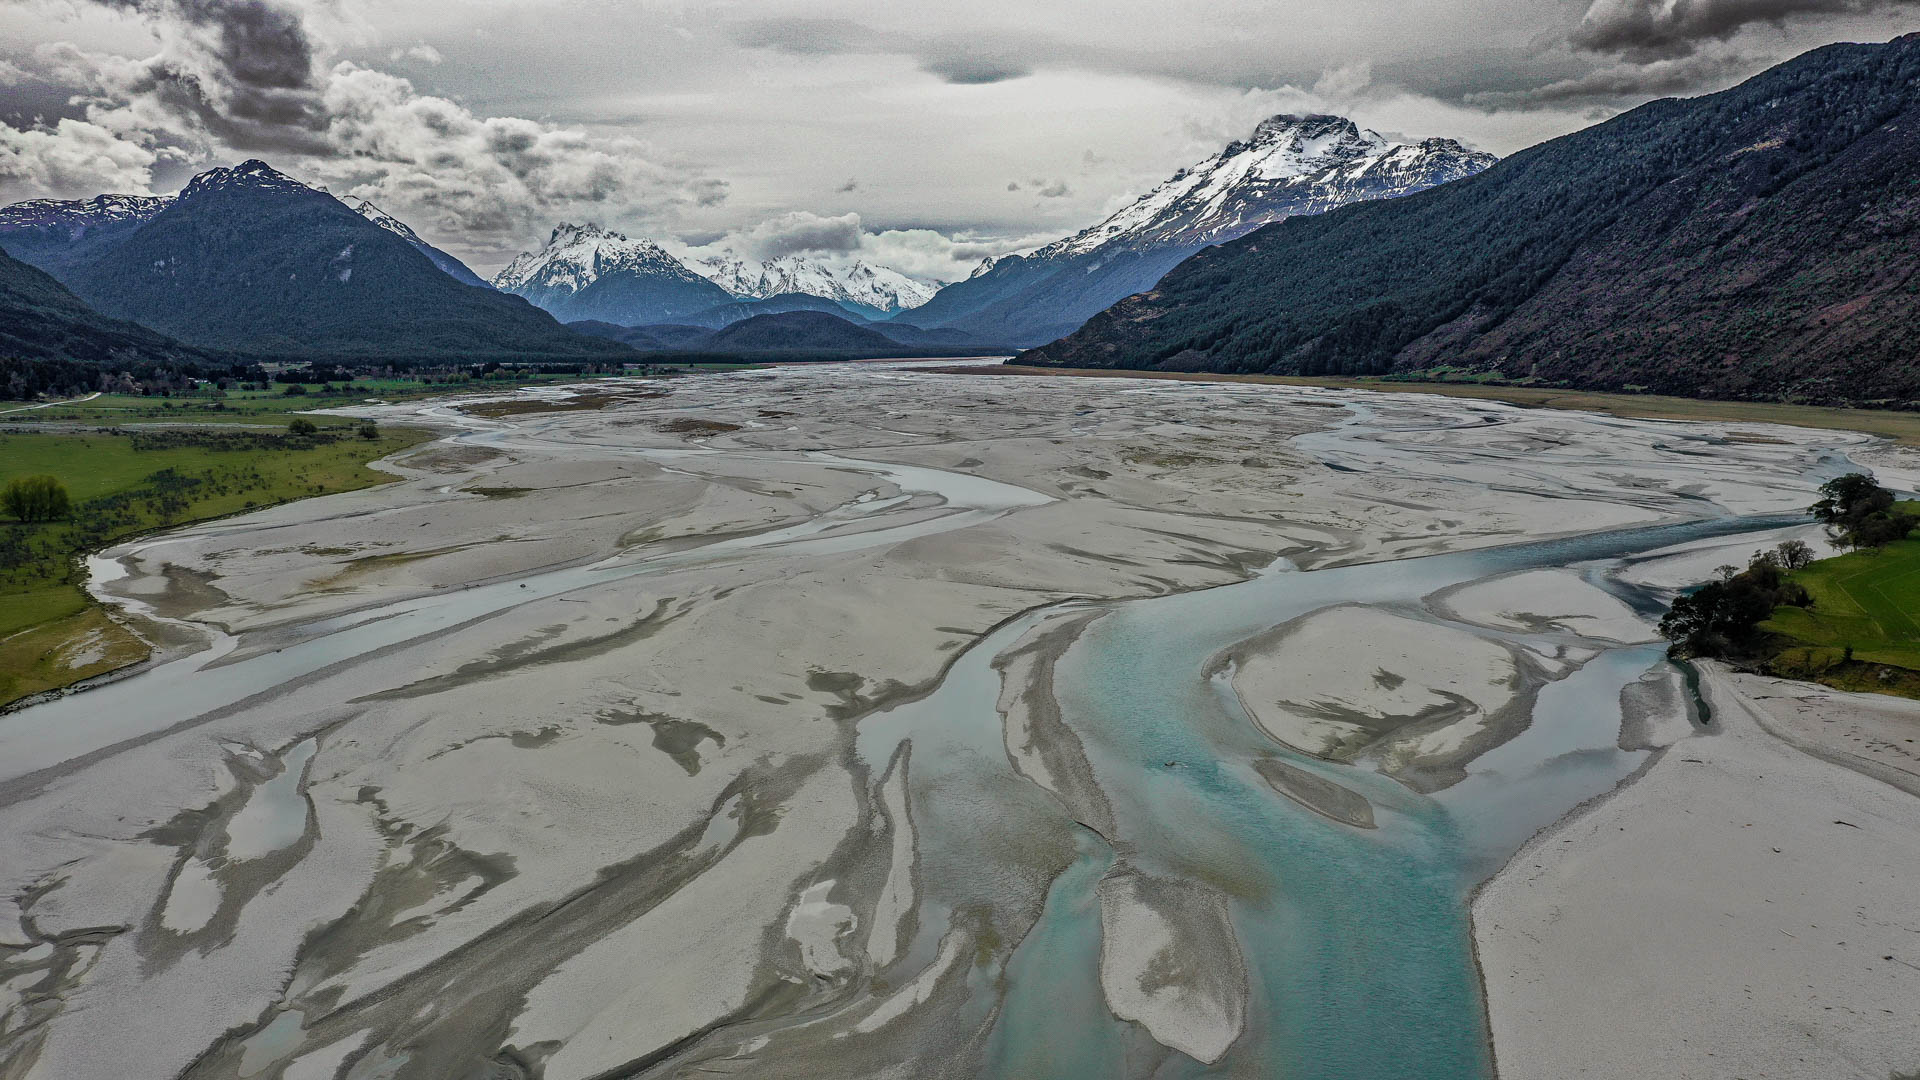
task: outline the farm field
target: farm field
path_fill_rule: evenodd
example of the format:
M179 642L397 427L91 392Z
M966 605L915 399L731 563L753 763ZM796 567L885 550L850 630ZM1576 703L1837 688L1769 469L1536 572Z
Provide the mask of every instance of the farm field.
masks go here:
M386 482L392 478L368 468L366 463L423 441L431 434L422 428L382 428L372 440L358 436L358 421L322 418L312 438L249 430L190 429L65 433L31 431L0 435L0 480L50 474L67 486L75 511L68 520L34 525L0 520L0 703L95 676L145 656L145 645L96 607L81 587L80 556L134 535L283 502Z
M36 408L16 408L0 413L0 432L9 424L71 423L93 425L165 424L170 423L280 425L296 412L364 404L371 400L395 402L454 393L483 393L491 390L508 391L526 385L573 384L594 380L592 375L518 373L509 378L490 378L426 383L417 378L362 378L349 383L301 384L301 393L288 394L285 387L276 383L266 390L198 390L165 397L130 394L108 394Z
M1779 607L1761 627L1789 640L1776 656L1776 673L1812 677L1844 689L1890 690L1920 697L1920 607L1920 539L1906 539L1876 551L1861 551L1820 561L1792 574L1790 579L1804 586L1815 600L1810 608ZM1870 670L1875 664L1914 673L1911 678Z

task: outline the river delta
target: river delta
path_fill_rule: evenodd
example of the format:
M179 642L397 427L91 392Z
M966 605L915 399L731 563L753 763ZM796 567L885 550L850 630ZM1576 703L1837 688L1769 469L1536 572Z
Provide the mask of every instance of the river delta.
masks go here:
M352 410L385 423L432 423L445 436L381 464L400 481L144 538L93 559L93 589L161 647L155 662L102 685L0 716L0 1078L262 1078L808 1076L1443 1078L1684 1075L1883 1076L1917 1067L1920 771L1897 735L1910 707L1666 662L1651 626L1670 592L1784 537L1820 539L1800 513L1821 481L1864 462L1911 469L1870 437L1756 424L1631 420L1414 394L1111 379L1006 377L861 363L595 384L596 409L465 411L458 399Z

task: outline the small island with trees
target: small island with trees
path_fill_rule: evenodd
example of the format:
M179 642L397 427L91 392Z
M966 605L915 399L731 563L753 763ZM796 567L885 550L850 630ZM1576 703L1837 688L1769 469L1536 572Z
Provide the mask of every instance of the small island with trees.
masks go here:
M1810 545L1794 539L1754 554L1746 567L1721 566L1716 579L1675 598L1660 625L1661 635L1675 643L1670 653L1676 659L1703 657L1725 661L1737 669L1818 682L1838 688L1920 696L1920 540L1909 539L1920 522L1920 503L1903 502L1864 473L1851 473L1826 482L1809 514L1826 526L1829 539L1850 553L1817 561Z

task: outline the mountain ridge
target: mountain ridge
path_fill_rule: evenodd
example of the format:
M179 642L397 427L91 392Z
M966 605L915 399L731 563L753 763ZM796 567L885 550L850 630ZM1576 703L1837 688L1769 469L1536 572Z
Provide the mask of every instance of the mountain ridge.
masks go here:
M945 287L924 306L899 318L924 327L954 327L996 340L1030 345L1061 337L1120 298L1149 289L1167 272L1198 249L1243 235L1274 220L1316 214L1353 202L1394 198L1478 173L1496 159L1445 138L1398 144L1338 116L1279 114L1262 121L1247 139L1233 141L1216 154L1183 170L1097 224L1025 255L1008 255L984 262L969 278Z
M1589 388L1837 404L1920 405L1920 308L1910 283L1920 279L1920 192L1910 163L1920 159L1920 36L1878 45L1836 45L1812 51L1719 94L1658 101L1515 155L1475 177L1400 199L1281 222L1193 256L1151 291L1116 303L1067 338L1022 355L1022 363L1306 374L1419 372L1456 367L1504 378Z
M763 300L782 295L804 294L832 300L848 310L867 318L887 318L923 306L937 291L936 287L889 268L858 261L839 273L804 256L790 255L751 264L729 253L699 261L691 267L741 300Z
M438 359L451 355L485 358L578 358L619 352L607 343L575 334L521 300L454 280L412 244L326 193L255 161L202 173L137 229L67 274L65 283L75 295L108 317L130 320L194 346L261 357Z
M591 320L630 326L673 322L679 317L729 302L733 297L650 240L632 239L594 224L561 223L540 250L520 254L493 278L493 287L521 297L565 322Z
M68 360L100 365L111 364L126 365L204 362L209 356L137 324L104 316L84 303L53 276L0 250L0 357L24 360Z

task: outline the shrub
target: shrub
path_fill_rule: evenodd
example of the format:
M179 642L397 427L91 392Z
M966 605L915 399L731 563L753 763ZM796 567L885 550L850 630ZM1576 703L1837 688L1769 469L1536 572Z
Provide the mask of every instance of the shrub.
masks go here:
M310 436L316 433L318 429L314 422L304 417L295 417L288 425L288 434L295 436Z
M50 475L39 475L11 480L0 497L0 501L8 515L22 522L50 521L66 517L71 513L71 501L68 491L58 479Z
M379 432L377 426L373 421L369 420L362 423L358 429L358 435L363 439L371 441L376 440L379 436Z

